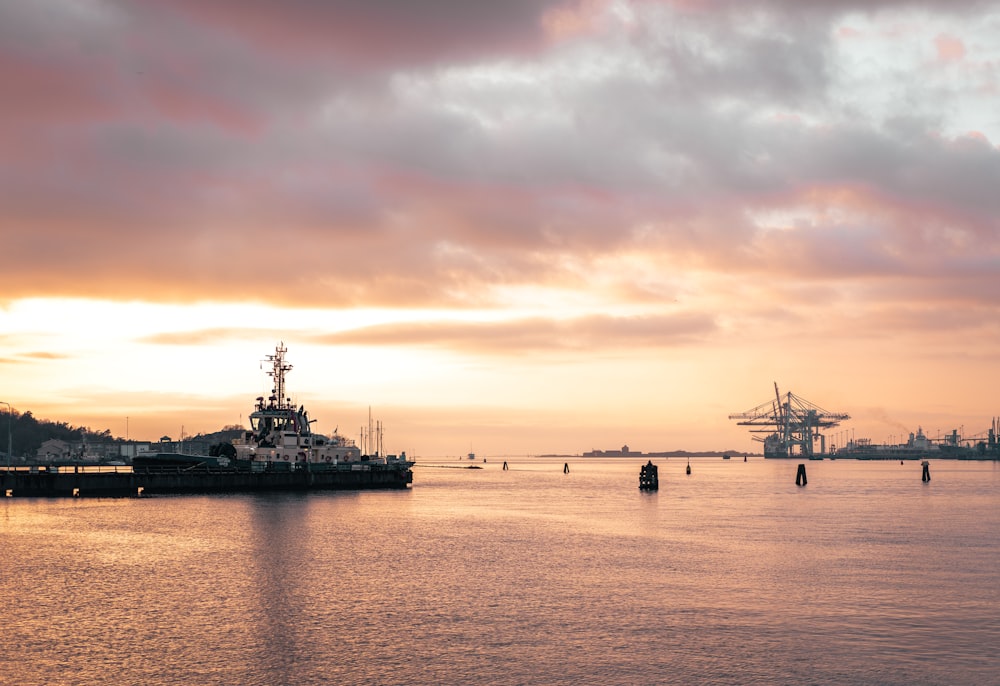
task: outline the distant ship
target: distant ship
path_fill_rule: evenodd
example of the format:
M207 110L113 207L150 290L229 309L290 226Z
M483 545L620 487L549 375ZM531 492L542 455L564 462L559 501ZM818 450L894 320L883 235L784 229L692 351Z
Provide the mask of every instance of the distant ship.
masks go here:
M996 455L996 443L994 431L990 430L989 452L986 444L974 446L963 445L957 430L936 442L924 434L921 426L916 433L910 433L907 442L902 444L874 444L868 439L851 440L846 447L837 450L832 454L836 457L866 460L913 460L931 457L942 459L983 459Z

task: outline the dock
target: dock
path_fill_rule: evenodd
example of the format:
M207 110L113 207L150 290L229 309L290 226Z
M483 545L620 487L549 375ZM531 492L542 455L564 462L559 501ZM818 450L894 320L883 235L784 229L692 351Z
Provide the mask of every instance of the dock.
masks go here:
M55 469L41 469L29 471L12 470L0 471L0 495L8 497L136 497L154 495L288 491L392 489L406 489L412 482L412 471L407 464L354 464L335 465L319 470L250 471L212 468L186 468L110 471L75 471Z

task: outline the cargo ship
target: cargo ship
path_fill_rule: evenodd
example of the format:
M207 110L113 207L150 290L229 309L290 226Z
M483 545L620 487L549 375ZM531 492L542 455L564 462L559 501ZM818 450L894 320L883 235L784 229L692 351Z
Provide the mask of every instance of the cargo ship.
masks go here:
M312 422L304 406L296 407L285 393L285 374L293 368L286 361L284 343L279 343L273 355L268 355L274 387L269 398L258 397L250 417L250 428L234 441L214 447L208 455L169 453L152 453L136 455L130 468L94 471L75 467L53 467L0 472L0 495L56 497L65 496L138 496L159 494L378 489L406 489L412 482L412 463L405 455L383 455L380 429L374 433L369 419L369 450L366 454L351 440L335 432L329 436L311 432Z
M932 456L939 451L939 446L931 442L923 432L922 427L918 427L916 434L910 432L907 443L897 444L875 444L869 439L865 438L849 440L847 445L834 451L833 455L837 457L864 460L889 460L924 459Z
M994 420L993 426L987 431L987 440L973 439L963 439L955 429L943 438L933 439L926 436L920 426L916 433L910 432L907 442L897 444L875 444L869 439L850 440L846 446L833 452L834 457L864 460L923 460L928 458L969 460L1000 459L1000 446L997 441L998 420Z

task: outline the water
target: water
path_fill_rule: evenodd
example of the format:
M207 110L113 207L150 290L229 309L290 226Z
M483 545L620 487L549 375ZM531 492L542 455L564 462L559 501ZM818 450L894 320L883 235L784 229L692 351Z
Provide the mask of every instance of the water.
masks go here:
M506 472L493 459L480 470L456 469L466 462L420 464L409 491L83 500L0 500L0 592L3 602L0 684L754 684L1000 684L1000 463L933 461L930 484L921 483L919 462L808 461L808 486L794 486L797 461L693 459L691 476L684 475L685 460L659 458L660 492L638 491L639 459L575 459L567 460L517 458Z

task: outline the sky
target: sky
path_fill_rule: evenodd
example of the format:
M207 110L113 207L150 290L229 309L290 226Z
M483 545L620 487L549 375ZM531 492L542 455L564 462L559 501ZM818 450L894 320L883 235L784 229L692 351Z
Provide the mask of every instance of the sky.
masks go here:
M318 420L313 429L356 437L370 413L384 425L386 450L415 456L573 454L594 449L759 451L746 429L727 417L789 392L850 419L829 434L830 444L850 437L896 442L910 432L983 434L1000 406L1000 2L873 0L514 0L480 3L463 0L0 0L0 399L19 411L140 440L196 434L247 421L255 397L271 391L264 361L281 341L288 349L288 393Z

